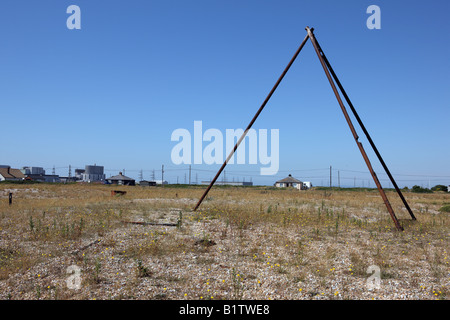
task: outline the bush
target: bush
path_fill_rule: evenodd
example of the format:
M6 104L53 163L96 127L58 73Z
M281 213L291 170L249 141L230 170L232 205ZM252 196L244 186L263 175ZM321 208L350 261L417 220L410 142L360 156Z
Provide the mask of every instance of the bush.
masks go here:
M444 185L437 185L433 187L430 189L433 191L441 191L448 192L448 187Z
M417 185L414 185L411 190L411 192L418 193L431 193L434 191L431 191L431 190L427 188L423 188Z
M441 212L450 212L450 205L446 205L442 206L439 210Z

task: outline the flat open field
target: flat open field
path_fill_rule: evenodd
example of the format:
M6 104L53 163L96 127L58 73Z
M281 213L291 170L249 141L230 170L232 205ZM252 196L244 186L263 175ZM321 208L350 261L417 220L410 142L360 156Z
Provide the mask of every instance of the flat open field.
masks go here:
M405 196L418 220L411 221L398 196L392 191L386 192L405 231L397 231L377 191L308 190L304 191L255 187L214 187L197 212L191 211L206 187L134 187L98 185L58 184L0 184L0 299L448 299L450 295L449 240L449 213L440 209L450 203L450 193L417 194L406 192ZM127 191L126 195L112 197L111 190ZM8 192L13 192L13 205L8 204ZM378 269L381 281L376 282Z

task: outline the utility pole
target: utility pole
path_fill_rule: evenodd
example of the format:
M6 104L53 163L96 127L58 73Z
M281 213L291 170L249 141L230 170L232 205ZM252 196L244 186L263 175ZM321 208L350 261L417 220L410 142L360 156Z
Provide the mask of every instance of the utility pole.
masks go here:
M340 172L338 169L338 186L340 189Z
M57 174L55 172L55 166L54 164L52 171L52 175L53 175Z
M154 180L155 182L155 171L153 168L152 173L152 178L151 176L153 182Z
M68 179L69 178L71 178L71 165L69 165Z
M162 165L162 182L161 180L162 184L162 187L164 187L164 165Z
M330 190L332 187L332 166L330 166Z
M191 183L191 165L189 165L189 186Z

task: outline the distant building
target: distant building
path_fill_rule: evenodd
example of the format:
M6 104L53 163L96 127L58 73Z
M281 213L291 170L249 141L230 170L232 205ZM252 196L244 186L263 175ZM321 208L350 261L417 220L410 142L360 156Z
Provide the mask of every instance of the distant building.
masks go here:
M107 183L111 184L122 185L130 185L134 186L135 184L135 180L126 176L123 175L122 172L119 172L119 175L114 176L106 179Z
M85 169L75 169L75 179L78 180L82 180L83 178L83 174L85 173Z
M60 177L57 175L47 175L45 172L44 168L40 167L33 167L25 166L27 167L22 167L21 172L25 175L27 180L29 180L41 182L53 183L57 183L61 182Z
M277 181L276 181L274 185L277 187L293 187L298 189L301 190L303 189L303 182L295 178L294 179L290 173L289 176L281 180Z
M78 179L75 177L64 177L60 176L59 179L61 183L65 183L76 182Z
M164 185L168 184L168 181L164 180L165 181L159 180L154 180L154 181L157 185L161 185L164 184Z
M241 182L223 181L216 181L214 185L220 185L237 186L253 186L253 182L244 182L246 181ZM204 185L208 185L212 182L210 181L201 181L201 184Z
M104 168L103 166L91 165L86 165L85 168L84 173L81 173L81 180L85 182L92 182L105 181L106 176L105 176L104 172Z
M59 175L55 175L37 174L27 174L26 177L27 180L31 180L40 182L53 183L57 183L61 182Z
M140 181L139 184L141 186L156 186L156 181L150 181L142 180L144 181Z
M25 179L27 177L18 169L14 169L8 166L5 166L0 168L0 181L21 181Z
M22 167L21 172L25 175L45 175L45 171L44 168L40 167L30 167L26 166L28 167Z

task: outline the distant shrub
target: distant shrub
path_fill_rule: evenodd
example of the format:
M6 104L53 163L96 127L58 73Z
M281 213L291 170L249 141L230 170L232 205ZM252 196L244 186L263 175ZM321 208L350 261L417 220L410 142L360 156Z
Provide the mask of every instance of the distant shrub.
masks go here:
M448 212L449 214L450 210L450 205L446 205L442 206L439 210L441 212Z
M433 187L430 189L433 191L441 191L448 192L448 187L444 185L437 185Z
M431 190L427 188L423 188L417 185L414 185L411 190L411 192L418 193L431 193L434 191L431 191Z

